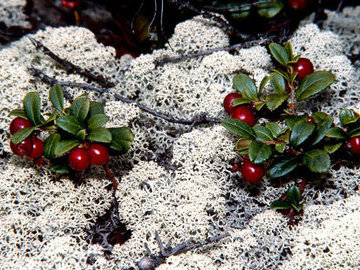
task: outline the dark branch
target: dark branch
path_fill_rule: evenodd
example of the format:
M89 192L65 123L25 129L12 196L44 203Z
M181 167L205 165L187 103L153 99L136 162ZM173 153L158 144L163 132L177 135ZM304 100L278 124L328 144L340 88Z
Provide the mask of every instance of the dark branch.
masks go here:
M261 4L268 3L272 3L276 1L272 0L262 0L264 1L260 1L248 3L237 5L225 6L221 7L209 6L204 6L203 8L210 11L218 12L222 12L226 11L231 13L234 12L238 12L245 8L257 6Z
M195 126L201 124L212 124L221 123L222 119L209 117L208 118L207 113L203 113L196 115L191 119L178 119L166 114L159 112L144 105L136 101L122 96L118 94L113 94L116 99L129 104L134 104L142 110L156 117L161 118L169 122L181 124L186 125ZM48 76L41 71L33 67L29 67L29 71L32 76L39 78L44 82L52 86L56 84L67 87L81 88L90 91L95 91L101 93L109 92L109 89L97 87L90 85L86 83L68 82L59 81L55 79ZM68 92L66 96L69 96Z
M35 38L28 37L29 39L33 44L37 50L42 50L44 54L48 55L50 57L58 63L69 73L76 73L81 75L88 79L89 81L97 83L103 87L108 88L114 87L115 83L109 81L105 78L99 75L95 75L89 71L85 70L78 66L66 60L61 58L55 54L49 49L40 42L34 39Z

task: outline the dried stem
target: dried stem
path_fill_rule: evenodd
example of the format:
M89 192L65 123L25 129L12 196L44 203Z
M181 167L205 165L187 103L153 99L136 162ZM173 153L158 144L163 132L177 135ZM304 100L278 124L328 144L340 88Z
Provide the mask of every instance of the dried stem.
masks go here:
M112 182L113 188L113 192L115 193L117 191L118 187L118 183L113 173L110 168L108 163L107 163L103 165L104 171L105 169L106 177Z

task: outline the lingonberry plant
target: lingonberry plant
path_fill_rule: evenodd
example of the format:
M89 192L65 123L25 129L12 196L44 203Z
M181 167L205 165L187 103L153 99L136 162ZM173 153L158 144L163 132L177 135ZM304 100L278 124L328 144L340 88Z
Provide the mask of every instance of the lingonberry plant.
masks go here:
M236 109L245 106L253 106L264 119L264 124L255 125L236 117L223 120L222 125L230 131L240 137L234 149L247 157L241 159L240 164L233 167L233 171L240 171L244 180L251 183L257 183L265 174L265 167L269 178L295 177L303 179L305 184L310 175L325 173L330 169L332 163L342 161L355 162L360 154L360 125L359 116L355 111L343 108L339 114L341 127L335 126L333 117L323 112L314 112L310 115L296 112L296 104L320 93L327 89L336 79L330 71L314 71L313 65L309 59L293 55L291 44L289 42L284 46L274 43L270 44L269 49L275 60L280 64L280 68L273 69L271 74L262 80L258 89L253 81L247 74L239 74L234 77L233 84L241 96L233 100L232 105ZM293 185L288 191L286 197L273 203L271 207L275 209L284 209L298 212L302 209L301 196L304 186L300 189ZM269 81L272 91L262 91ZM255 167L261 168L256 172Z
M40 105L40 98L37 92L31 92L26 95L23 100L23 108L12 110L10 114L17 117L10 123L10 132L13 136L10 143L11 150L17 155L27 156L35 161L35 164L43 164L42 159L42 155L50 161L50 167L55 173L62 174L67 174L73 171L85 171L90 165L99 166L108 164L110 154L115 155L126 153L129 149L132 143L133 135L128 127L108 128L103 127L109 119L104 113L103 106L98 102L90 101L87 95L82 95L76 98L68 108L64 108L64 95L62 89L59 85L56 85L49 90L49 99L55 109L51 114L47 115L47 119L41 114ZM46 132L48 135L44 142L37 137L42 132Z

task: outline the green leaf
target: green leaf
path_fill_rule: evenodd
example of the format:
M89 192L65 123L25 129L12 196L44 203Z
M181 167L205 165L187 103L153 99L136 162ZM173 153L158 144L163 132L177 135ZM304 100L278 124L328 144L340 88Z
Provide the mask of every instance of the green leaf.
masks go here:
M350 109L342 109L340 112L339 116L341 124L344 126L349 124L352 123L356 122L359 118L359 116L354 110Z
M308 116L306 115L302 115L298 116L287 116L286 120L285 118L286 124L289 128L291 130L293 130L295 126L296 123L302 120L307 120Z
M97 129L92 129L90 133L88 135L86 139L90 141L100 142L105 143L110 143L112 140L112 135L110 131L108 129L104 128L95 128Z
M332 154L338 150L343 144L344 143L341 142L333 144L328 144L324 146L324 149L327 153Z
M111 133L113 138L110 147L111 148L122 153L126 153L130 148L131 145L133 141L134 136L130 129L127 127L122 127L120 128L110 128L109 130Z
M17 144L21 142L31 135L31 134L35 129L34 125L33 127L27 127L20 130L16 132L13 136L11 140L13 144Z
M92 116L88 119L87 125L90 130L92 129L95 129L101 127L106 123L109 121L109 117L107 115L103 114L96 114Z
M12 110L9 114L9 116L15 116L23 118L28 120L28 119L24 110L22 109L16 109Z
M294 127L290 137L290 142L294 147L298 146L304 142L309 136L311 136L315 129L315 125L311 123L306 120L304 120L297 122L294 126Z
M294 84L294 82L298 74L298 72L293 72L290 76L290 84Z
M255 107L257 111L260 111L265 104L265 102L260 102L256 104Z
M282 142L283 143L279 143L275 145L275 150L280 153L283 153L285 151L286 147L286 143Z
M60 134L56 133L54 133L49 136L44 143L44 148L43 152L45 156L46 157L50 159L54 158L55 156L55 150L56 146L60 143L61 138Z
M74 100L70 108L71 112L71 114L81 122L83 122L86 118L88 114L90 107L90 102L87 96L80 96Z
M40 98L38 93L36 92L31 92L27 94L23 100L24 111L25 111L27 117L34 125L38 125L43 123L45 119L41 116L40 109Z
M282 46L279 44L275 43L271 43L269 46L270 51L272 55L275 59L277 61L282 65L286 67L288 63L291 59L291 56L287 49Z
M250 103L253 102L249 99L245 98L236 98L235 100L234 98L233 105L232 103L233 107L239 106L238 105Z
M255 140L250 144L249 149L249 157L251 162L256 164L261 163L265 161L270 158L273 152L273 150L271 146Z
M258 140L263 141L272 141L274 138L272 133L269 129L265 127L260 125L257 125L253 127L253 129L255 132Z
M297 212L301 211L302 207L303 209L303 204L300 204L296 205L292 204L292 206Z
M303 163L306 166L313 172L318 173L322 173L327 172L330 167L331 162L330 161L330 157L328 153L324 150L320 149L314 149L309 151L304 154Z
M267 122L265 126L272 134L274 139L275 138L276 138L281 134L285 132L285 130L281 129L281 128L277 123L273 122Z
M45 121L44 124L47 124L51 122L56 120L57 116L57 114L58 113L54 112L50 115L49 116Z
M288 41L285 45L284 47L290 57L291 61L293 58L293 50L291 42Z
M58 142L55 147L54 152L54 157L58 157L63 155L70 151L72 149L79 145L81 143L77 140L65 140Z
M291 186L287 191L286 195L287 199L295 205L298 205L300 202L302 198L302 196L300 190L295 186Z
M301 81L297 89L296 90L296 100L298 101L302 101L323 91L328 87L335 81L335 77L334 76L331 72L327 71L317 71L308 75L302 80Z
M299 157L289 156L291 157L286 157L284 158L280 161L274 164L270 169L268 173L271 178L278 178L283 176L291 172L298 166L300 162L298 158Z
M292 207L290 203L286 201L281 200L277 200L272 203L271 202L270 208L274 210L280 210L291 209Z
M338 139L346 139L346 135L344 131L341 128L337 127L333 127L329 129L326 134L326 137Z
M251 139L240 138L236 143L235 147L235 151L242 151L248 149L252 141Z
M79 131L83 129L83 128L78 121L74 116L59 116L56 121L56 125L60 128L70 133L71 134L76 135Z
M59 84L57 84L52 87L51 88L49 92L49 98L56 110L60 111L61 113L64 109L64 96L62 88Z
M273 69L272 71L282 76L286 81L290 81L291 80L290 76L287 72L277 69Z
M262 3L258 5L258 14L263 17L269 18L273 18L275 16L280 12L283 7L283 2L279 0L276 0L272 2Z
M270 83L273 89L275 90L276 94L285 94L286 88L286 82L283 76L282 76L277 73L273 72L270 76Z
M358 122L354 125L349 127L347 131L348 134L351 138L354 137L360 136L360 126Z
M100 114L104 114L104 109L102 104L98 102L94 101L90 101L89 118L93 116L93 115Z
M243 138L251 139L255 139L256 137L255 131L253 130L251 126L244 122L240 120L236 119L226 119L220 124L223 126L231 132Z
M69 169L67 165L65 164L60 164L52 162L51 164L50 162L50 168L54 173L59 174L67 174L69 173Z
M77 138L81 140L81 141L85 141L86 135L87 135L86 130L87 129L83 129L81 130L75 135L76 137Z
M286 94L270 94L266 96L266 104L270 111L273 111L283 104L283 102L284 102L288 99L288 95Z
M257 100L258 98L257 90L256 86L254 82L248 75L241 73L235 76L234 75L233 81L234 87L241 93L244 98L248 98L247 97L251 100Z
M265 76L262 80L260 84L259 90L259 94L261 94L263 89L264 89L267 83L270 79L270 78L269 76Z
M312 115L312 116L315 121L317 125L317 127L315 131L315 137L313 142L313 146L314 145L318 143L325 137L328 130L329 130L333 123L333 119L331 116L324 113L318 112L317 112Z

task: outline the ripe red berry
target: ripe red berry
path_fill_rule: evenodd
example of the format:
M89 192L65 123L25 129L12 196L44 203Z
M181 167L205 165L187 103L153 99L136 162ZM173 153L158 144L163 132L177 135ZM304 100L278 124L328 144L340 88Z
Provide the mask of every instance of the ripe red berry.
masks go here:
M349 142L348 140L347 146L352 153L356 155L359 155L360 153L360 137L352 137L354 138L350 138Z
M238 93L229 93L224 99L223 104L225 111L229 113L230 114L234 111L235 107L232 105L234 100L237 98L241 98L241 95Z
M80 1L81 0L61 0L62 3L64 7L68 8L72 8L70 9L77 7L79 5Z
M244 180L250 183L256 183L262 179L265 174L265 172L264 168L259 165L256 165L252 163L249 161L245 161L243 165L240 170L241 173Z
M29 154L28 155L29 158L36 159L42 156L43 154L44 145L43 141L37 138L33 137L32 139L31 137L32 144L32 148Z
M108 162L109 158L109 153L107 147L103 145L96 143L92 143L88 149L90 157L90 162L92 165L99 166L103 165Z
M311 0L288 0L288 3L291 8L295 10L303 10L307 8L311 3Z
M12 151L15 155L21 155L19 156L27 155L31 152L32 146L32 142L30 138L26 138L26 139L18 144L13 144L15 143L10 142L10 147Z
M231 172L235 173L236 172L240 170L239 165L240 164L236 163L232 166Z
M307 120L309 120L307 121L313 124L315 123L315 119L314 121L313 117L309 116Z
M18 131L22 129L27 127L31 127L33 126L31 122L29 120L19 117L17 117L11 121L10 126L10 134L12 134L12 135Z
M78 171L82 171L86 169L90 164L90 156L87 150L77 147L73 149L70 152L68 159L70 167L74 170Z
M243 121L249 125L252 126L254 126L256 121L255 116L253 111L248 108L244 106L239 106L238 108L237 106L231 115L231 118L236 119L242 120Z
M305 58L299 58L299 59L295 65L294 67L294 71L297 72L298 72L297 79L300 81L306 76L314 72L314 68L312 63L309 59Z

